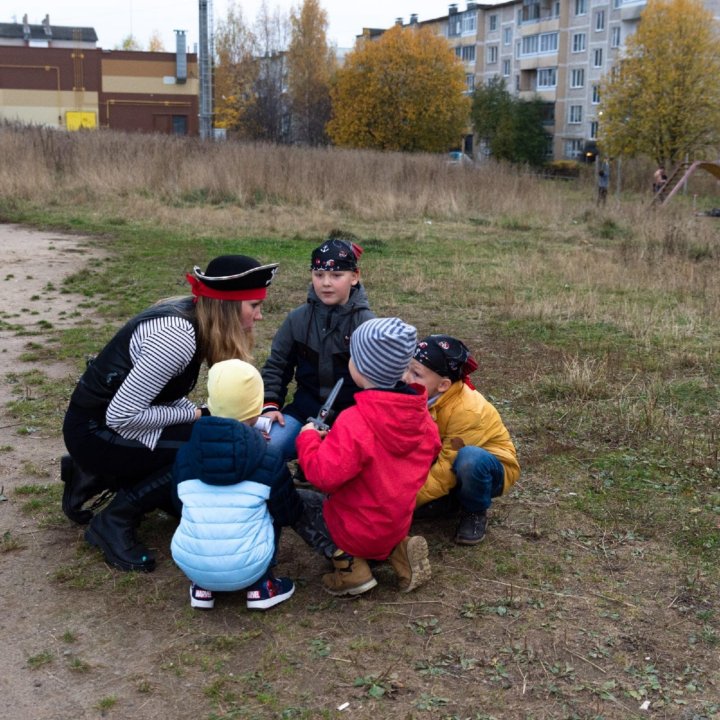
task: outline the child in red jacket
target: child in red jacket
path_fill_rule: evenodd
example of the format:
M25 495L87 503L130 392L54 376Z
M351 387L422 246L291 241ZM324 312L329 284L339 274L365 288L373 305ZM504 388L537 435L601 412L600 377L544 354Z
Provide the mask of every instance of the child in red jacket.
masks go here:
M305 507L304 515L293 527L312 548L332 560L335 571L323 576L323 588L332 595L358 595L377 586L367 560L388 560L399 577L400 589L409 592L430 578L427 543L422 536L408 537L417 495L441 446L438 430L427 409L427 396L423 387L406 385L402 380L415 350L416 329L397 318L376 318L361 324L351 335L349 369L354 381L362 390L355 395L356 405L341 412L329 432L319 432L312 423L305 424L297 439L298 460L307 480L321 492L301 491Z

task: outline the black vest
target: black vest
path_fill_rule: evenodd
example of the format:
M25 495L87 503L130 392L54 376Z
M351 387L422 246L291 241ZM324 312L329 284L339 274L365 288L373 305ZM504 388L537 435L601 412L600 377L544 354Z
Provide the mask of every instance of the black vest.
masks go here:
M148 308L126 323L95 358L89 362L70 399L71 404L90 411L102 411L103 417L110 402L133 366L129 349L131 336L140 323L153 319L164 317L180 317L192 323L197 335L197 325L192 297L175 301L171 301ZM152 404L161 404L168 403L186 396L195 387L201 364L197 347L192 361L180 375L171 379L154 399Z

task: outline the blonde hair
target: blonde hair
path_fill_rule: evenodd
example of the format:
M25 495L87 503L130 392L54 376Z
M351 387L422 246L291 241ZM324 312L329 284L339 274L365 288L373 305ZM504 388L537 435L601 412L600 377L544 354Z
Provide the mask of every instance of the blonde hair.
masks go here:
M201 297L197 297L196 309L198 344L201 359L204 359L209 367L218 362L235 358L249 362L253 361L252 352L254 345L254 333L243 328L241 320L242 301L232 301Z

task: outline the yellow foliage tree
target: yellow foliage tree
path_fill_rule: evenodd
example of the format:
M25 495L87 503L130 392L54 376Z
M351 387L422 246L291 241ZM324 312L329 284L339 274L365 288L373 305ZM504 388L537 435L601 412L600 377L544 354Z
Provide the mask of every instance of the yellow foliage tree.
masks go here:
M328 134L335 144L348 147L406 151L443 152L459 144L469 121L470 99L462 93L466 89L464 68L444 38L436 36L427 28L403 28L398 25L387 31L376 41L361 41L347 57L344 66L339 70L332 91L332 118L328 125Z
M602 115L599 130L601 147L609 155L647 155L661 165L672 167L687 156L696 157L720 139L720 38L711 13L705 9L700 0L649 0L640 20L638 31L628 38L625 56L600 86Z
M335 71L334 51L327 44L327 14L321 7L318 0L304 0L299 9L293 9L290 15L291 37L287 55L288 67L288 88L291 100L293 117L293 132L298 140L312 144L325 143L325 127L330 115L330 83Z
M165 48L161 37L158 30L156 28L150 37L148 44L148 50L152 52L165 52Z
M241 10L232 3L228 6L226 19L219 23L215 35L215 67L214 71L215 127L239 131L241 135L246 134L244 122L254 102L253 86L257 75L257 64L254 57L255 38L244 19Z

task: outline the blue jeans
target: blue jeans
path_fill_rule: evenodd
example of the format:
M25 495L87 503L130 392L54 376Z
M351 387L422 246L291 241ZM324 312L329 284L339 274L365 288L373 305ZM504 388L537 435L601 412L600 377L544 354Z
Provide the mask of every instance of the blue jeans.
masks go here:
M502 495L504 487L504 468L498 459L492 454L478 446L465 446L459 450L452 467L457 483L455 491L462 510L466 512L484 512L491 506L492 498Z
M304 423L302 423L294 417L288 414L283 414L285 421L285 427L281 426L278 422L273 422L270 431L270 442L281 450L285 461L294 460L297 456L295 441Z

